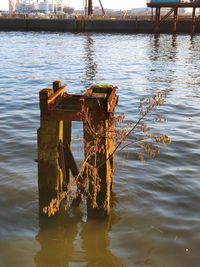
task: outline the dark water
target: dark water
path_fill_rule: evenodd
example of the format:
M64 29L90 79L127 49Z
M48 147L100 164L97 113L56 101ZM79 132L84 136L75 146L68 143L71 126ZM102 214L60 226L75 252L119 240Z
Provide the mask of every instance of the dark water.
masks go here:
M17 266L21 267L32 266L68 266L73 267L92 266L121 266L140 267L144 266L163 267L200 267L200 169L199 162L200 142L200 36L182 35L178 36L164 35L158 36L150 35L88 34L52 33L26 33L13 32L0 34L0 189L0 266ZM161 90L170 90L166 103L160 110L167 120L153 127L169 135L172 140L171 146L162 149L159 157L142 162L135 160L132 149L128 148L117 155L114 191L114 201L111 215L108 221L87 221L84 210L71 210L65 214L61 214L52 226L39 225L38 215L37 168L35 162L37 145L36 140L36 133L39 123L38 91L48 86L57 78L68 84L70 93L81 93L92 83L117 84L120 98L117 112L125 112L127 120L137 118L137 107L141 96L150 96ZM78 135L80 125L74 125L75 144ZM79 146L75 145L77 160L81 160Z

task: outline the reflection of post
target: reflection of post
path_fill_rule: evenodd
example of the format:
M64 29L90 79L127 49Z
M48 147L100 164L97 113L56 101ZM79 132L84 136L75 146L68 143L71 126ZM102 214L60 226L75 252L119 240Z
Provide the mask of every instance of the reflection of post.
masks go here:
M123 266L117 257L112 254L109 248L109 232L112 226L117 220L116 216L113 214L106 220L90 220L86 222L83 222L79 214L75 214L68 216L66 213L52 218L40 218L40 222L39 224L40 228L36 238L41 247L35 256L35 266L40 267L49 266L47 267L67 266L65 267L74 266L82 266L86 267L93 266L100 267L104 266L115 267L121 267Z
M85 60L86 66L85 79L89 81L93 81L96 75L97 71L97 65L94 61L94 40L91 35L92 34L86 34L86 40L84 48L85 46Z
M104 266L107 267L107 266L112 267L121 267L123 266L119 259L113 255L109 249L109 239L108 234L111 227L111 218L107 219L109 220L100 221L96 221L96 220L84 224L82 230L81 235L83 242L83 249L85 252L85 258L87 262L84 266L85 267L93 266L100 267Z
M62 178L62 174L59 167L58 160L57 146L60 137L62 140L63 123L58 121L47 121L42 119L43 113L44 115L48 108L48 98L53 94L53 90L49 89L43 89L40 93L40 98L41 120L40 127L38 130L38 175L39 197L39 210L41 214L44 206L48 205L53 198L56 198L59 192ZM57 90L54 88L54 92Z
M69 218L65 213L64 216L58 216L51 218L47 218L41 217L39 225L40 227L36 240L40 243L41 247L37 253L35 257L35 263L36 267L42 267L46 266L51 267L63 266L68 267L72 259L74 251L73 244L77 235L78 231L77 227L78 223L81 219L80 217Z
M172 47L176 48L177 44L177 35L173 34L175 35L172 35Z
M163 41L163 36L161 35L153 35L155 36L151 38L151 42L149 44L150 49L149 50L149 56L150 66L149 71L147 75L147 78L151 83L153 78L154 85L155 84L159 84L155 87L156 92L157 90L161 90L161 89L158 85L160 85L160 80L164 81L168 84L168 89L166 90L173 90L173 86L175 79L174 74L175 72L173 67L177 57L177 36L175 35L168 35ZM165 60L166 63L164 67L159 64ZM155 75L155 71L158 70L159 68L159 75ZM164 80L163 79L165 76Z
M165 44L162 39L162 38L163 37L158 34L155 34L154 37L151 38L152 42L150 42L149 47L150 45L150 50L149 57L151 62L153 63L163 57L163 52L166 51L166 58L169 57L167 58L171 61L175 61L177 52L175 49L170 49L170 46L174 47L172 48L177 48L177 35L175 35L169 36L169 44L166 45L166 41L167 42L165 39ZM171 38L171 43L170 41ZM150 76L151 78L151 75Z

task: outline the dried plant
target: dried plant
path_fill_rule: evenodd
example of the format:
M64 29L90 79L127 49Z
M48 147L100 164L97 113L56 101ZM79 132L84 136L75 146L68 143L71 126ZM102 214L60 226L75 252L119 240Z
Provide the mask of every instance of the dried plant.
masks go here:
M49 216L53 215L58 212L62 201L65 200L65 209L68 209L72 203L79 204L83 198L90 198L93 207L97 207L96 197L98 192L100 191L100 185L101 179L98 170L118 152L125 149L126 147L130 147L134 150L135 154L139 160L144 161L146 156L153 158L160 152L160 144L165 146L170 143L170 139L167 135L163 134L160 135L152 132L153 129L146 124L145 120L149 119L149 115L154 113L156 121L163 121L163 117L156 114L156 109L165 102L167 96L170 91L162 91L152 97L143 97L140 99L139 110L139 116L137 120L126 124L124 114L120 114L114 118L114 122L116 129L110 129L107 133L103 123L93 123L93 119L86 102L82 99L81 110L79 115L84 124L85 133L89 137L85 144L85 159L80 168L79 174L70 181L65 192L59 192L57 198L53 199L49 205L43 209L43 212ZM105 154L106 148L104 144L105 138L110 138L116 145L112 152L106 157L104 161L100 162L97 161L97 154ZM119 126L123 124L123 128Z

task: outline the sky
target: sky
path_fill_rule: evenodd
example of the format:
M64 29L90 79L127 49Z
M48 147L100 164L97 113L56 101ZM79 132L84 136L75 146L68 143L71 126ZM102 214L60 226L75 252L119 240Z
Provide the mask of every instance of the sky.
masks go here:
M146 5L146 0L101 0L104 7L104 8L123 9L123 10L140 7L145 7ZM83 4L84 0L64 0L64 2L68 5L77 9L82 9ZM0 10L8 10L8 4L9 0L0 0ZM98 0L93 0L94 7L95 6L99 6L99 4ZM50 3L51 0L49 0ZM43 2L42 0L41 2Z

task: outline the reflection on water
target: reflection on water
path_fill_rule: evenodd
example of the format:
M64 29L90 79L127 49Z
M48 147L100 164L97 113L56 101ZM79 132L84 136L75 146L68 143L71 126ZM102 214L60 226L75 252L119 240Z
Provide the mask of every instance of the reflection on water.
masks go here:
M1 189L0 200L0 266L12 267L53 266L91 266L162 267L199 267L200 229L200 183L199 176L200 126L199 122L200 114L199 104L200 88L200 36L160 34L161 35L103 34L37 33L0 33L0 59L0 87L1 91L0 114L0 182ZM36 156L36 132L39 126L38 92L43 88L48 87L57 78L68 84L70 93L78 93L93 83L113 84L118 86L119 103L117 112L124 112L127 120L136 118L139 99L144 96L150 96L162 90L170 91L166 104L158 110L167 119L158 125L152 124L153 130L168 134L173 142L168 148L164 148L156 159L148 159L144 162L137 162L128 147L117 155L114 189L118 203L113 207L110 221L86 221L77 209L65 214L61 214L47 222L38 217L37 169L34 160ZM80 126L74 125L74 131L82 136ZM77 148L76 157L80 163L80 152ZM75 138L75 147L79 146L79 139Z
M37 253L35 257L35 263L37 267L49 266L50 267L61 266L94 267L92 266L103 267L101 266L115 267L122 266L120 260L110 252L108 234L114 222L114 214L106 220L91 220L87 222L82 220L82 215L79 210L74 209L72 214L68 214L64 213L52 218L40 218L39 231L36 240L41 244L41 248Z
M84 46L84 50L85 50L84 54L85 68L85 72L84 79L90 86L94 81L95 77L97 73L97 64L95 61L95 56L94 43L95 41L91 33L87 33L83 36L85 37Z
M47 266L51 267L60 266L95 267L93 266L100 267L104 266L111 267L117 267L122 265L119 259L110 252L109 245L109 239L108 234L112 225L116 222L117 218L113 211L111 216L106 220L95 220L83 221L83 215L79 209L74 209L75 214L71 213L67 214L63 212L52 218L47 218L40 214L39 223L39 231L35 239L40 243L41 247L35 257L35 263L37 267L42 267ZM89 33L84 35L84 51L85 73L83 78L83 82L89 85L94 82L95 77L97 73L97 64L95 63L94 40L93 35Z

